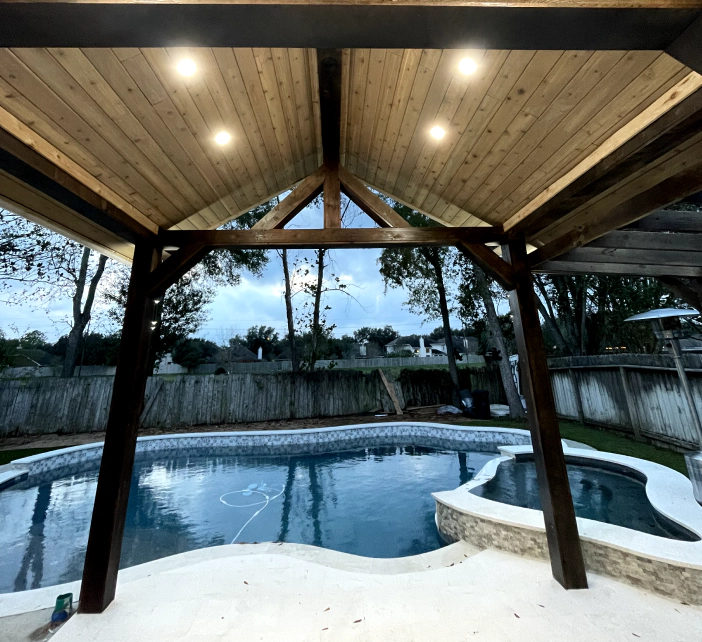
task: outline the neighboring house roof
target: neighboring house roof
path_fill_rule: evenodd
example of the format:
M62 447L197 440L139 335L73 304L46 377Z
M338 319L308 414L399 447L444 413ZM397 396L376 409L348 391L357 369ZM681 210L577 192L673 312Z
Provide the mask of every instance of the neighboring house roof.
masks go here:
M386 345L386 347L410 346L417 348L420 346L419 338L411 337L398 337ZM424 341L426 346L427 346L432 342L428 337L424 337Z
M21 348L16 350L14 354L10 356L10 367L27 367L50 366L60 365L62 358L56 355L53 355L40 349L23 349Z
M227 349L229 353L227 358L232 361L242 362L251 361L256 361L258 360L257 356L251 351L247 348L239 344L234 344L236 345L232 345Z

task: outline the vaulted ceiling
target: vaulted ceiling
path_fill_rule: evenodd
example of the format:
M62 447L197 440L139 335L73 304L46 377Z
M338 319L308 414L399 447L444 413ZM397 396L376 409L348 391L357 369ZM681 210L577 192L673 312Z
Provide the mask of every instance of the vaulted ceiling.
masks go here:
M151 229L213 229L290 188L317 169L322 161L316 51L312 49L193 48L189 49L26 49L0 49L0 126L108 201ZM608 150L614 150L702 85L702 77L661 51L554 51L345 49L342 56L341 163L370 186L450 226L517 225L557 187L576 179ZM72 235L127 257L130 253L122 241L106 241L104 230L92 233L84 226ZM29 215L64 230L61 213L37 206ZM13 178L0 171L0 202L12 205ZM189 58L197 67L189 77L178 72L178 63ZM474 74L461 73L458 63L467 57L477 64ZM217 145L214 137L223 130L232 136L226 145ZM439 141L429 134L438 125L445 133ZM534 243L548 242L548 231Z

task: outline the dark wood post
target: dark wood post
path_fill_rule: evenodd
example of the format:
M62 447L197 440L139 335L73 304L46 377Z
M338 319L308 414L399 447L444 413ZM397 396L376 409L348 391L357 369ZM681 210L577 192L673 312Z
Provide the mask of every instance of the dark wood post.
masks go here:
M527 263L526 245L523 239L513 239L503 246L503 256L514 268L514 289L508 294L513 320L523 386L523 393L526 399L535 463L553 576L565 589L576 589L587 588L587 579L567 473L546 356L530 270Z
M101 613L114 599L122 544L140 414L142 409L147 376L147 368L152 321L154 317L155 303L149 290L151 270L158 264L159 254L150 242L139 242L135 248L117 366L102 458L87 548L78 611L85 613Z

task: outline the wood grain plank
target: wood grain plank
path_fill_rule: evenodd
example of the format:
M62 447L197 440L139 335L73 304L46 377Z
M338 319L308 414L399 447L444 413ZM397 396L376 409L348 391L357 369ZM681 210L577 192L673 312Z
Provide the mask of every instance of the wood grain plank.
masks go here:
M128 183L129 173L120 168L113 172L110 166L106 165L103 158L99 159L34 104L0 77L0 88L3 111L2 112L3 127L15 135L21 132L20 139L30 145L45 150L44 155L51 160L56 159L60 166L85 169L85 173L81 174L83 183L92 188L100 189L95 183L101 183L108 190L124 201L133 212L140 212L153 226L169 225L171 221L163 215ZM47 100L49 109L51 109L50 100ZM108 154L108 162L113 158ZM31 122L31 128L26 124Z
M370 148L373 140L377 134L379 104L385 76L385 65L388 54L386 49L370 49L369 54L367 84L364 99L363 112L360 130L360 140L355 154L354 171L356 175L364 175L368 164Z
M350 81L349 105L347 135L346 166L349 171L354 172L359 153L366 90L368 86L368 78L371 55L371 49L354 49L351 56Z
M252 104L247 92L246 84L242 76L233 50L228 48L218 48L213 50L213 55L246 134L248 141L256 160L268 193L273 193L279 189L276 172Z
M504 202L495 206L495 216L501 218L507 214L515 213L529 200L533 193L543 189L546 183L567 172L587 155L588 138L593 119L603 116L616 122L616 113L612 103L621 95L624 88L634 81L650 67L660 55L658 52L629 52L610 70L584 99L560 123L556 132L551 133L542 143L541 153L543 161L534 165L535 170L519 184L512 194L507 195L505 188Z
M294 152L294 146L291 135L286 126L287 125L275 73L271 50L270 48L253 50L261 85L264 95L280 153L287 182L301 179L305 175L301 159L297 158Z
M145 127L120 98L113 88L92 64L82 51L77 49L51 49L47 51L60 64L92 99L119 128L124 135L140 150L153 166L158 167L164 176L187 201L191 208L199 211L209 205L172 159L177 157L167 155ZM182 151L175 145L170 151Z
M0 207L4 208L105 255L124 264L130 263L133 253L133 246L100 226L80 216L60 203L37 191L0 169Z
M378 107L370 147L367 158L360 158L356 168L356 175L362 178L373 177L376 173L381 152L386 136L387 128L393 106L393 101L400 76L403 57L402 51L394 50L387 50L381 83L380 94L378 98ZM342 131L342 141L345 139Z
M163 68L164 78L171 77L173 83L177 76L181 92L188 94L193 120L197 122L199 118L204 124L201 128L201 145L208 145L217 157L226 176L226 186L239 208L259 198L253 179L258 170L237 114L222 83L211 55L207 57L207 49L193 54L191 49L166 49L166 54L169 60L170 69ZM195 60L199 70L190 77L178 77L173 71L183 55ZM218 145L214 140L214 136L221 131L226 131L232 138L227 145ZM249 164L246 163L248 153Z
M412 49L403 50L401 68L394 95L389 118L377 168L376 174L367 173L367 180L374 185L384 188L395 146L398 139L413 87L418 71L423 52Z
M158 232L159 227L143 214L76 163L68 158L57 149L30 129L10 113L0 106L0 125L3 129L58 168L66 173L95 194L97 198L103 199L123 211L140 225L152 233Z
M220 148L212 139L217 132L206 122L182 77L175 70L173 61L165 49L143 49L142 54L161 85L167 89L170 102L163 101L154 106L161 117L168 120L173 127L179 123L186 126L202 151L206 155L219 178L218 191L221 201L227 208L229 215L233 215L247 201ZM213 123L214 128L219 123Z
M447 207L451 204L461 207L461 203L456 200L458 194L483 159L481 150L477 153L472 150L487 136L491 137L495 133L490 125L494 118L498 118L497 127L504 113L509 111L509 103L505 104L507 97L534 57L534 52L514 52L509 52L487 91L476 116L467 131L473 137L469 139L463 162L458 166L455 173L446 182L446 186L442 193L435 192L425 205L436 217L443 218Z
M55 95L55 117L60 118L65 128L77 138L83 135L86 147L99 138L117 159L131 168L131 183L165 215L175 222L191 213L191 207L161 172L127 137L123 136L112 120L103 110L47 51L42 49L21 49L10 52L0 50L0 64L6 71L6 79L11 75L22 74L28 80L31 74ZM46 100L43 95L36 100Z
M484 113L489 113L497 101L486 96L487 92L508 56L507 51L487 51L483 57L477 71L468 81L468 89L447 131L445 147L445 153L436 156L413 200L423 209L429 211L433 208L460 166L464 163L471 147L483 126L481 122L486 121L487 115L479 116Z
M239 115L238 106L234 104L219 66L212 50L208 48L197 49L194 58L199 65L203 79L218 110L223 122L223 127L233 134L233 145L227 147L227 151L233 155L229 162L230 166L234 167L243 190L249 202L253 202L261 198L269 192L258 157L255 153L256 141L251 139L251 134L244 125Z
M410 148L414 149L416 145L415 131L419 137L426 132L422 130L430 128L428 121L435 103L442 98L445 92L445 76L441 71L433 84L441 61L444 56L442 51L432 50L424 50L422 54L418 70L412 86L404 115L388 168L384 183L388 190L395 192L394 186L397 181ZM440 98L430 94L433 85ZM428 100L428 106L425 111L424 107Z
M82 50L82 54L86 57L104 80L126 106L135 119L141 124L169 159L178 159L178 168L193 187L204 202L204 206L210 205L215 211L220 210L224 216L227 211L221 203L217 202L219 198L208 177L214 170L206 157L195 142L196 154L192 154L192 136L185 140L181 130L176 134L161 118L138 84L130 75L113 50L98 48ZM142 64L138 66L147 68L151 82L146 83L147 87L160 84L139 52L128 60L138 59ZM167 95L164 100L168 101Z
M520 116L520 112L541 82L552 73L553 68L563 53L559 51L537 51L513 88L507 96L478 143L472 150L483 160L468 177L464 174L462 180L465 180L461 189L456 195L455 203L464 209L485 217L490 223L490 216L488 212L477 210L480 201L472 198L476 190L481 186L487 174L501 163L511 148L514 137L528 129L537 120L532 114L525 112ZM505 136L516 119L517 123L513 136ZM500 148L500 140L504 140L504 145Z

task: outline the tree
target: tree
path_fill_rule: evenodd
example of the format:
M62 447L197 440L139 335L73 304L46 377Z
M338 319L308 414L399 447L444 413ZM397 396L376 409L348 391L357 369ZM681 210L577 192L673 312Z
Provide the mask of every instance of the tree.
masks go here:
M168 289L163 298L158 301L155 313L155 321L150 348L149 372L153 369L154 365L164 354L172 352L177 342L196 333L208 318L205 308L213 301L216 286L237 286L241 281L241 275L245 270L259 277L268 261L267 252L259 250L221 249L210 252L202 261ZM112 281L112 287L104 296L114 306L108 313L111 319L121 327L127 296L130 272L124 267ZM274 200L257 207L222 226L220 229L249 229L273 207Z
M279 336L273 327L261 325L262 326L254 326L248 329L247 333L242 343L252 352L256 355L259 348L262 348L262 358L269 361L273 359L275 355L275 349L279 341Z
M174 345L172 354L174 362L188 368L193 368L198 365L206 363L217 355L219 348L215 343L201 338L194 338L192 339L179 339Z
M292 373L297 373L299 366L296 347L295 327L292 302L292 289L290 273L287 250L283 249L281 254L281 258L283 267L285 289L284 294L288 332L287 338L289 345Z
M159 321L152 331L150 350L150 372L156 361L166 354L173 351L177 342L188 337L197 332L207 319L206 306L214 299L214 290L203 282L192 270L180 279L166 291L165 295L157 304L157 317ZM109 317L121 328L128 293L129 275L128 270L123 270L114 281L112 289L104 294L105 299L114 305L108 312Z
M11 302L21 304L27 301L44 304L67 295L72 299L72 318L71 329L68 335L61 377L72 377L78 359L84 332L90 321L97 290L106 268L107 258L77 243L5 210L0 210L0 275Z
M683 302L672 295L659 279L650 277L625 277L590 275L584 276L539 275L535 280L540 299L539 308L544 319L549 336L553 338L556 351L561 354L574 355L609 353L617 351L640 352L650 352L657 346L655 338L647 324L625 323L625 319L632 315L652 309L679 305Z
M116 365L119 351L120 339L120 333L118 332L106 335L98 332L89 332L84 335L77 366L112 366ZM52 353L63 357L68 340L68 336L64 334L50 349Z
M478 315L482 311L486 317L490 338L490 344L499 351L500 357L497 361L510 412L510 417L523 420L525 413L515 383L508 358L510 351L502 329L502 325L495 306L494 299L500 297L504 298L505 294L495 283L490 281L481 268L464 258L462 262L463 281L460 286L460 294L459 301L461 305L462 316L476 320Z
M381 328L362 327L354 332L354 339L359 343L366 343L366 357L372 357L385 353L385 346L400 336L400 333L393 329L389 324Z
M383 250L379 259L380 271L387 287L405 287L410 292L406 304L412 312L422 313L429 319L442 319L450 377L453 385L452 398L454 405L460 407L459 381L450 328L450 309L446 283L454 281L457 275L455 264L455 250L451 248L421 247L417 248L387 248ZM426 217L400 204L391 202L392 208L414 227L428 227L436 225Z

